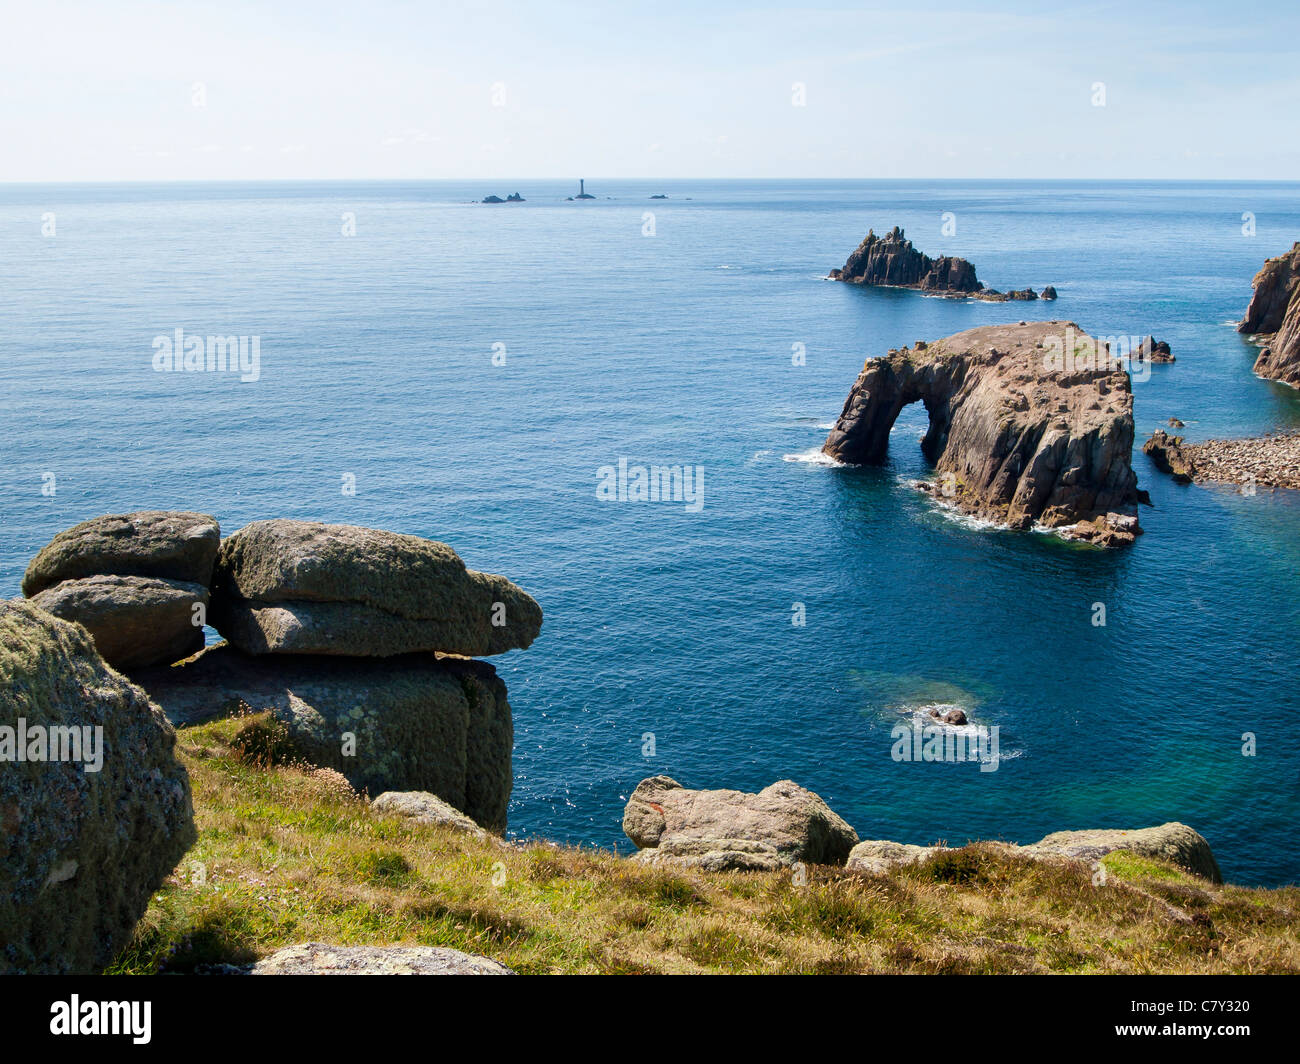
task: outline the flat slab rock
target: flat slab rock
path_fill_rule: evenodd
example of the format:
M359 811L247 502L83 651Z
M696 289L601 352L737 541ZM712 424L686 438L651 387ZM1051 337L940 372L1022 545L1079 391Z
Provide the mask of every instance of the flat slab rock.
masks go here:
M104 515L81 523L58 534L29 564L22 582L22 593L28 598L63 581L101 575L153 577L209 586L220 540L219 523L210 515L194 512L144 511L121 515Z
M641 781L624 808L623 831L642 851L635 859L649 864L671 864L715 870L737 869L770 870L799 863L843 864L858 836L819 796L789 780L779 781L756 793L727 790L689 790L668 776L657 776Z
M385 657L418 651L482 657L529 646L540 632L543 611L534 599L505 577L468 570L451 546L421 537L345 525L279 519L253 522L224 541L216 561L210 622L230 642L249 654L306 654Z
M33 604L63 620L81 624L90 633L101 656L116 669L125 670L175 662L204 649L203 623L195 624L195 606L207 607L210 592L203 584L156 577L97 575L65 580L32 596Z
M920 401L929 412L929 428L920 446L935 467L935 479L917 484L942 504L1010 529L1045 528L1063 537L1109 547L1129 545L1140 532L1136 505L1143 500L1131 463L1134 429L1130 376L1102 344L1068 321L1049 321L977 328L867 361L822 449L829 456L847 464L882 464L887 458L891 428L903 406Z
M1171 822L1160 826L1136 830L1102 829L1055 832L1029 846L998 843L1009 852L1040 860L1066 859L1094 862L1110 853L1121 850L1154 859L1166 861L1215 883L1222 883L1221 872L1207 840L1188 825ZM924 860L939 852L951 850L956 847L910 845L886 840L866 840L854 847L848 858L848 869L880 874L900 866Z
M248 974L255 975L513 975L513 970L487 957L465 953L451 948L419 946L336 946L319 943L308 943L284 948L258 961Z
M398 815L418 823L444 826L480 837L486 837L488 833L473 820L436 795L426 791L387 791L375 798L371 804L372 812Z

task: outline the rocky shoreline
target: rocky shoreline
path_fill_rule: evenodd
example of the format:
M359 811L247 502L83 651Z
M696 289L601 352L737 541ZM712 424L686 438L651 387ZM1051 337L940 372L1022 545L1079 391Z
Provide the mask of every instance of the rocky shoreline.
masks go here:
M1244 492L1263 487L1300 490L1300 433L1281 433L1242 439L1214 439L1188 444L1181 436L1171 436L1163 430L1156 430L1141 448L1159 469L1181 483L1228 483L1238 485Z
M920 400L931 418L921 449L935 466L936 479L919 484L939 501L970 515L1012 529L1044 528L1066 538L1108 547L1128 545L1141 533L1136 506L1145 500L1130 464L1134 432L1129 374L1101 345L1071 322L1051 321L975 328L938 341L922 342L867 361L822 449L830 457L849 464L881 464L886 458L890 430L903 406Z

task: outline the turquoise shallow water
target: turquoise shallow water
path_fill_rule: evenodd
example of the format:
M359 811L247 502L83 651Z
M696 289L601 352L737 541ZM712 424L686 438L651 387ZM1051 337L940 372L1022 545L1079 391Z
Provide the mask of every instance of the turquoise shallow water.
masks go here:
M1255 349L1234 333L1258 265L1300 237L1300 185L831 182L587 182L597 201L568 204L569 185L521 180L488 186L441 183L0 187L0 441L0 594L15 595L26 562L56 531L99 512L188 507L218 514L227 533L258 517L290 516L377 526L448 540L472 567L506 573L540 599L547 621L534 647L498 658L516 715L514 832L621 847L621 805L640 778L665 771L688 785L754 789L788 776L821 793L863 836L917 842L985 837L1030 841L1053 829L1187 821L1209 838L1229 879L1266 885L1300 880L1297 649L1300 638L1300 496L1175 486L1134 457L1155 504L1132 551L1099 554L1042 537L974 529L939 514L903 482L924 472L919 406L900 417L887 469L834 469L798 459L819 447L865 356L984 323L1061 316L1096 334L1148 334L1169 340L1179 361L1134 386L1139 440L1176 414L1192 438L1300 428L1300 394L1251 375ZM868 230L896 223L925 251L966 255L995 288L1056 285L1057 303L983 305L823 282ZM1001 727L1001 768L892 761L890 727L933 700L961 702L977 722ZM261 379L154 372L152 340L175 330L261 337ZM621 459L702 467L704 507L598 500L598 470ZM488 208L467 201L519 190L527 203ZM1257 735L1257 756L1241 756L1242 733ZM1092 626L1092 603L1107 604L1108 625ZM956 235L941 236L942 212L956 215ZM791 366L792 344L806 345L807 365ZM356 236L341 235L343 212L355 213ZM56 214L56 236L40 235L46 211ZM1243 211L1256 215L1256 236L1241 233ZM55 473L57 495L42 495L43 473ZM807 625L791 625L793 603L804 603ZM356 495L341 494L343 473L356 475Z

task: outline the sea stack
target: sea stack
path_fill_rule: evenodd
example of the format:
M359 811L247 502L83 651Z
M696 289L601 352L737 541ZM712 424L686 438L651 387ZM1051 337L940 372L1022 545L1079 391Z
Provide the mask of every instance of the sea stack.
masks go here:
M882 237L877 237L872 229L842 268L830 270L829 279L859 285L910 288L937 295L972 298L993 302L1038 300L1039 296L1031 287L1005 292L987 288L977 279L975 267L967 259L951 256L932 258L916 249L900 227L896 226ZM1046 286L1042 299L1057 298L1055 287Z
M937 480L917 485L956 509L1012 529L1047 528L1061 536L1109 547L1131 544L1140 532L1136 506L1143 499L1131 463L1134 430L1130 377L1100 344L1070 321L980 327L866 362L823 449L828 456L853 465L885 462L891 428L903 406L921 400L929 414L929 429L920 446L937 471Z
M1253 294L1245 317L1239 325L1238 332L1251 335L1264 347L1254 366L1254 372L1261 377L1300 387L1300 242L1296 242L1290 251L1267 261L1252 281Z

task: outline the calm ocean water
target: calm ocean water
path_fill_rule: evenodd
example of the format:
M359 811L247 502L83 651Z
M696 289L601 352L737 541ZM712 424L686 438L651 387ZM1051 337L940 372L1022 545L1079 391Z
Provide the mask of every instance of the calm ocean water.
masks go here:
M0 595L16 595L26 561L59 530L98 513L181 507L215 513L227 534L253 519L282 516L370 525L449 541L471 567L507 574L542 602L547 621L534 647L497 658L516 715L514 833L624 849L620 810L639 779L664 771L689 786L755 789L787 776L817 791L866 838L1032 841L1052 829L1188 822L1208 837L1229 880L1269 885L1300 880L1299 809L1300 495L1174 486L1136 453L1134 465L1154 501L1135 549L1110 554L1069 547L1043 536L976 529L939 514L903 482L924 472L919 405L899 418L888 469L834 469L811 462L866 356L981 324L1060 316L1095 334L1148 334L1170 341L1178 361L1134 386L1138 441L1176 415L1191 438L1300 428L1300 393L1252 377L1255 349L1235 333L1257 267L1300 237L1300 185L911 182L587 182L596 202L565 203L570 184L521 180L491 184L422 183L0 187L0 488ZM997 306L824 283L868 231L897 224L925 251L965 255L992 287L1057 286L1059 302ZM1001 767L892 761L890 727L930 701L963 703L977 723L1001 727ZM180 329L261 337L261 378L153 372L153 338ZM597 470L619 461L701 466L704 506L598 501ZM468 201L518 190L527 203L486 207ZM1257 735L1257 756L1242 756L1242 733ZM956 235L941 236L942 213L955 214ZM1107 605L1107 626L1092 626L1095 602ZM1242 235L1242 212L1254 213L1256 235ZM793 344L805 345L807 365L791 365ZM806 626L791 625L793 604L805 605Z

